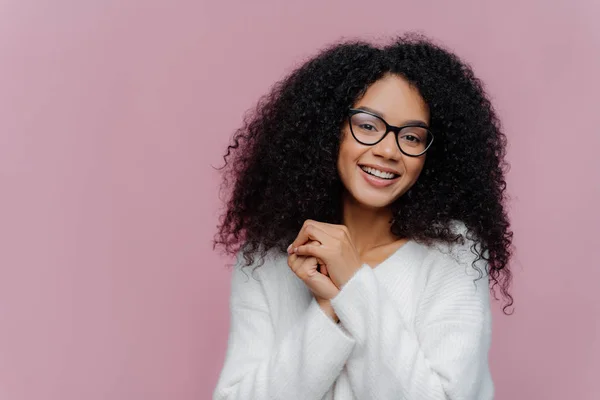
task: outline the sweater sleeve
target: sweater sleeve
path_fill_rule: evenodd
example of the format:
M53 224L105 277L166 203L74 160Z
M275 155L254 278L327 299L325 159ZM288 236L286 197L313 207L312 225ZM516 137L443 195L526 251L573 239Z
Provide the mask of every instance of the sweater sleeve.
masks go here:
M230 330L224 366L213 394L213 400L266 400L285 399L320 400L330 388L340 373L354 346L354 340L329 317L325 314L314 298L302 316L280 340L275 340L270 311L261 282L255 279L250 267L243 271L236 265L232 277L230 303Z
M488 280L485 275L482 279L465 256L462 260L449 257L439 257L433 266L417 312L417 322L409 325L386 288L379 282L372 268L365 263L346 284L331 302L339 318L356 342L354 349L347 362L347 366L350 382L357 398L362 399L449 400L487 400L493 398L493 388L487 360L491 333Z

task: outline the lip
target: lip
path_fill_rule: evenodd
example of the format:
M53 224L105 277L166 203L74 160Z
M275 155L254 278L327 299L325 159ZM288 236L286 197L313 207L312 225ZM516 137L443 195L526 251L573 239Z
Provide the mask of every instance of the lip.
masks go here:
M396 170L390 168L384 167L378 165L370 164L359 164L359 168L361 166L373 168L383 172L388 172L393 173L397 175L400 175L400 173Z
M376 177L367 173L358 166L359 172L365 180L369 184L374 187L380 188L389 186L397 182L401 176L389 180Z

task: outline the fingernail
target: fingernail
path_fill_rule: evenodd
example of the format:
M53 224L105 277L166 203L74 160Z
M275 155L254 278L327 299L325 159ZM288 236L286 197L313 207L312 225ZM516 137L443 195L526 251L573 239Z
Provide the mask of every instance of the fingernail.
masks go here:
M290 244L287 249L287 253L290 254L290 250L292 246L291 244Z

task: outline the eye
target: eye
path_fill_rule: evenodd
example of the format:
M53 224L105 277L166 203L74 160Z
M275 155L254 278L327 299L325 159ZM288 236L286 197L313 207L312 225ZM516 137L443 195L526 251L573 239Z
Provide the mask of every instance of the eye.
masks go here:
M410 134L406 134L401 137L402 140L405 141L415 143L420 143L421 141L422 140L418 137Z
M378 129L376 127L372 125L367 123L362 123L364 124L360 124L359 127L361 129L369 131L374 131Z

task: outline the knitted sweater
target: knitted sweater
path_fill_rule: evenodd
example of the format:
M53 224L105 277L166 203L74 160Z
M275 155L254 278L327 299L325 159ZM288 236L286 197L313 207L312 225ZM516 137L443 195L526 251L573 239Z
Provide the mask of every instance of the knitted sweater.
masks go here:
M330 399L341 400L390 400L395 399L418 400L492 400L494 389L488 365L491 330L490 300L485 260L476 262L482 274L470 266L475 257L470 250L471 240L462 245L428 246L410 240L374 269L365 263L330 302L341 322L336 324L320 307L310 291L287 265L287 255L271 250L263 265L252 272L252 267L241 269L241 256L233 270L230 303L231 323L225 362L213 396L213 400L296 400Z

